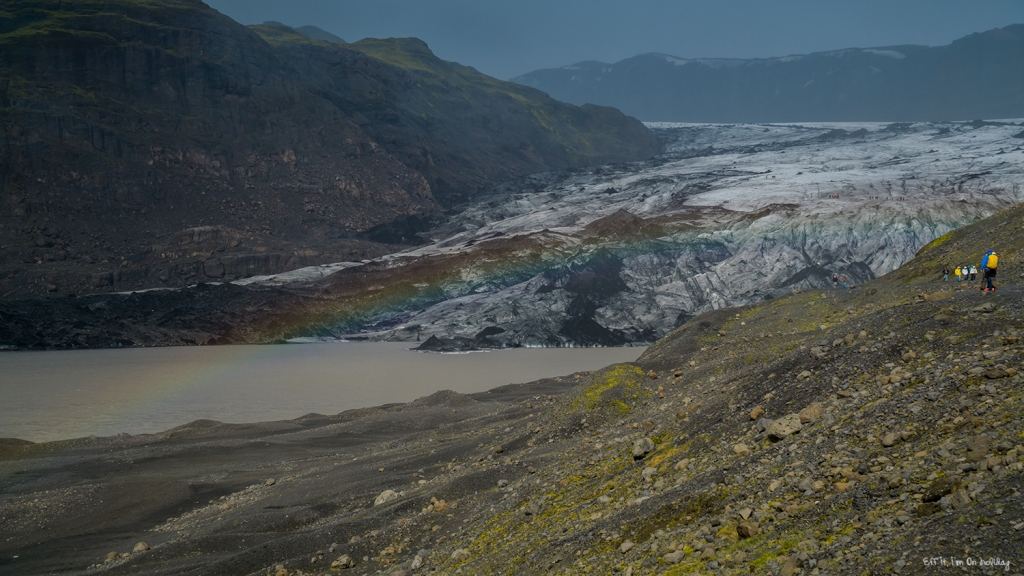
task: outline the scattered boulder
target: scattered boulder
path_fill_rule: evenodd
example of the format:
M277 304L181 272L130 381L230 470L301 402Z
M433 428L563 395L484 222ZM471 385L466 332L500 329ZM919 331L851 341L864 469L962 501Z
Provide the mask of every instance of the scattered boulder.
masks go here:
M150 550L151 547L144 541L139 541L141 542L136 543L132 551L134 553L142 552Z
M270 478L265 481L265 486L273 486L275 483L276 485L276 480L274 478Z
M751 451L749 447L745 444L739 443L741 444L736 444L733 448L734 453L741 457L745 457L750 455Z
M761 531L758 522L750 521L746 521L740 523L737 527L737 532L740 538L749 538L758 535Z
M400 496L394 490L386 490L379 494L374 501L374 506L381 505L396 499Z
M967 461L973 463L979 462L987 457L991 447L990 441L984 437L979 437L968 446L967 457Z
M802 381L807 379L813 376L812 372L805 370L798 374L796 378L797 381Z
M895 445L901 438L898 434L892 433L891 432L884 435L881 441L884 447L891 447Z
M944 496L949 494L960 487L960 483L958 477L946 475L939 478L932 482L925 490L922 495L922 502L926 503L937 502Z
M654 450L654 442L649 438L645 437L635 441L632 451L632 453L634 460L639 460L644 458L649 453Z
M468 559L470 555L468 550L459 548L455 550L451 555L451 559L456 562L462 562Z
M623 554L627 553L634 548L634 544L630 540L626 540L619 546L619 552Z
M812 423L820 419L824 414L824 409L822 405L818 403L813 403L799 412L799 417L802 424Z
M354 567L356 563L354 559L347 554L346 554L339 557L339 558L332 562L331 569L346 569Z
M756 406L749 414L749 418L753 421L757 421L760 417L764 415L765 411L762 407Z
M666 563L671 564L676 564L682 561L686 557L685 551L681 550L673 552L664 555L662 558Z
M802 429L801 417L797 414L789 414L777 420L773 421L768 425L766 430L769 440L775 441L779 441L787 437L797 433Z

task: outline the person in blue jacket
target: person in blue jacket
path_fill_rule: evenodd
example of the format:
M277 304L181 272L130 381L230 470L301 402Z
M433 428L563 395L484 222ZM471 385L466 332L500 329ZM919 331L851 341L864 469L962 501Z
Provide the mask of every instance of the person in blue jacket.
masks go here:
M982 270L984 273L984 277L987 283L987 287L981 289L984 291L992 291L996 290L993 284L993 279L996 277L999 257L994 251L989 251L984 255L981 265Z

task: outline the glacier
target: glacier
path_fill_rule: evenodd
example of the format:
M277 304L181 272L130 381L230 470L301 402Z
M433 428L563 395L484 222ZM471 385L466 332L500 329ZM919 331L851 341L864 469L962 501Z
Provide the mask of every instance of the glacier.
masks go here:
M395 341L458 341L464 348L524 346L615 346L650 343L701 312L766 300L797 290L830 287L832 274L847 275L854 287L900 266L932 239L1024 200L1024 152L1018 124L974 121L943 123L819 123L780 125L647 124L665 143L664 153L649 161L534 175L500 185L451 216L445 223L425 234L428 244L357 266L442 270L412 284L418 294L400 304L330 328L333 335Z

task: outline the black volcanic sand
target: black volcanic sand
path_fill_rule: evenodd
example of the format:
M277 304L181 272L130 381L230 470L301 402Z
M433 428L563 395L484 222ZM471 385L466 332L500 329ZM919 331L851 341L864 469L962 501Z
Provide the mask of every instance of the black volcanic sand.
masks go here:
M386 529L414 503L378 512L371 505L379 493L388 488L408 494L441 495L450 501L494 486L499 476L513 478L526 474L524 464L497 471L460 476L457 481L442 480L444 472L478 460L481 433L538 411L584 377L580 375L507 386L469 396L446 390L407 404L349 411L333 417L312 414L290 421L238 425L201 420L158 434L89 438L39 444L0 438L0 575L81 572L113 551L130 552L139 540L158 548L107 564L110 574L248 574L280 560L328 549L332 543L348 543L352 536ZM345 547L352 554L376 556L377 541ZM459 522L446 517L437 524L453 530ZM422 532L424 545L436 533Z

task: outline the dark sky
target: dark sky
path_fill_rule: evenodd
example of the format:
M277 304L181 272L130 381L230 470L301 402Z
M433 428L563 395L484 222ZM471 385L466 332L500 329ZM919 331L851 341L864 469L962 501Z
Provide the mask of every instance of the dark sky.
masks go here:
M351 42L366 37L417 37L425 40L439 57L473 66L488 74L505 79L540 68L556 67L584 60L616 61L645 52L660 52L682 57L765 57L845 48L908 44L943 45L965 35L1024 21L1024 0L634 0L630 1L598 0L207 0L210 5L246 25L273 19L295 27L312 23Z

